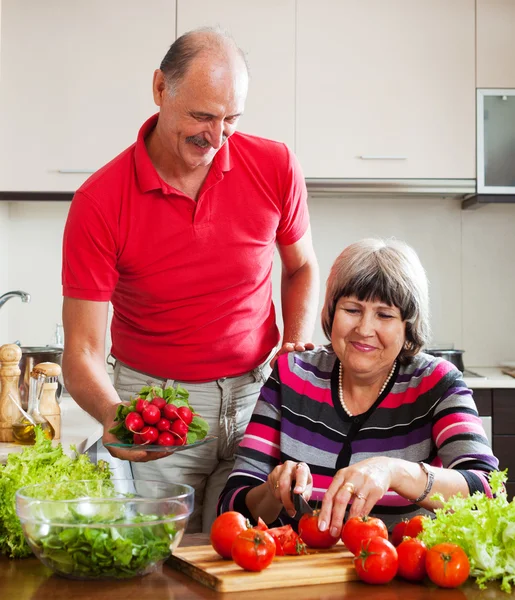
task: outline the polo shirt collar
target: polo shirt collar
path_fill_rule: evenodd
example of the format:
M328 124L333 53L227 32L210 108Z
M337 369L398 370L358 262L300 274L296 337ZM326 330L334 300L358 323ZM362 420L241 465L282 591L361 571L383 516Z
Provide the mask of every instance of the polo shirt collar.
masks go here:
M162 189L165 193L170 191L170 187L160 178L148 154L145 142L145 139L157 124L159 112L148 119L140 128L135 146L135 167L138 181L142 192L146 192L156 189ZM230 139L228 139L216 154L213 161L213 165L218 171L225 172L232 170L233 163L230 153Z

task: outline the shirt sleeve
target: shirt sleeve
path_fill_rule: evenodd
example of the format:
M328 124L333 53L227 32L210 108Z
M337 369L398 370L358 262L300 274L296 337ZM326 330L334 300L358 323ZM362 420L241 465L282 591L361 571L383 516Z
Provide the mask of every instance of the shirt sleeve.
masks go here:
M467 482L470 495L479 490L489 496L493 496L488 480L488 473L498 469L498 460L493 454L476 407L471 390L458 378L443 395L434 412L432 432L438 455L443 467L457 470L462 474Z
M118 278L117 265L117 245L113 228L109 225L100 205L91 196L78 190L73 199L66 224L63 239L62 276L63 296L86 300L101 301L109 301L115 288Z
M298 241L307 231L309 224L309 215L307 201L307 190L304 177L299 162L293 153L285 146L287 153L287 167L284 183L282 213L277 233L277 243L280 245L290 245Z

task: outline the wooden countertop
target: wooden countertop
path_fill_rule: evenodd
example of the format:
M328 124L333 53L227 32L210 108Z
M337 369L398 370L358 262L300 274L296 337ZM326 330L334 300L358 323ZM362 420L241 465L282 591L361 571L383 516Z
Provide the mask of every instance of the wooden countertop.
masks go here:
M96 600L239 600L239 593L216 593L165 565L162 570L144 577L121 581L78 581L65 579L54 575L35 558L13 560L0 556L0 598L12 600ZM277 590L264 590L245 593L245 600L317 600L336 600L356 598L363 600L466 600L474 599L507 600L511 597L500 590L498 583L492 583L484 593L470 580L462 588L450 590L441 589L425 584L411 584L396 579L387 585L374 586L356 582L285 588ZM186 535L181 545L197 545L207 543L207 535Z

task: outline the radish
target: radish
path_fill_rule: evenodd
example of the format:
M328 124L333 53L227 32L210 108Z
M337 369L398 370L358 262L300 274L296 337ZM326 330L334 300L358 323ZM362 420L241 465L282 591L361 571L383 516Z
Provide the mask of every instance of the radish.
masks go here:
M158 396L157 396L152 399L150 403L150 404L158 407L158 408L161 412L166 404L166 403L165 399Z
M143 440L142 444L154 444L158 438L159 434L158 430L155 427L147 426L138 434L141 438Z
M143 419L138 412L131 412L126 416L124 424L127 429L133 433L139 432L143 428L145 424Z
M171 433L167 432L162 432L159 436L157 440L157 444L159 445L168 446L173 446L175 442L175 438L174 437Z
M144 409L148 406L148 402L146 399L142 398L138 398L135 406L136 410L138 413L142 413Z
M187 425L188 425L192 422L193 418L193 414L191 410L187 407L183 406L179 408L178 407L177 411L179 418Z
M178 410L176 406L172 404L166 404L163 409L163 416L169 420L172 421L178 418Z
M140 434L138 433L134 434L133 443L139 445L144 444L143 440Z
M169 431L170 427L171 424L169 420L164 418L160 418L156 425L157 429L161 432Z
M161 417L161 412L157 406L150 404L148 404L143 411L141 415L146 424L153 425L157 423Z
M182 420L178 419L171 424L170 431L175 434L181 437L185 436L188 432L188 425L185 424Z
M175 436L174 439L174 444L175 446L179 446L186 445L186 436Z

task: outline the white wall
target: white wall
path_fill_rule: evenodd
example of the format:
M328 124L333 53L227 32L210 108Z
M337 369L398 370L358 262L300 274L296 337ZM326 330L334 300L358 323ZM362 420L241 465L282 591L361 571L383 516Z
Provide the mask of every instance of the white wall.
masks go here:
M405 240L416 249L427 271L431 286L433 340L437 343L453 342L457 348L466 349L465 362L467 366L496 366L500 361L515 360L515 322L513 307L515 296L515 275L513 265L515 254L515 205L492 205L473 211L462 211L458 200L433 198L312 197L310 207L314 241L321 269L321 303L323 299L325 281L334 258L348 244L366 236L396 237ZM0 203L0 293L13 289L24 289L33 295L31 304L23 304L17 299L10 300L0 312L0 326L8 320L8 327L0 328L1 342L20 339L24 345L51 344L56 322L61 323L61 239L69 203L35 202L11 203L7 214L7 203ZM274 266L274 297L279 308L280 264L277 259ZM326 343L318 322L314 342ZM6 249L8 239L8 261Z

